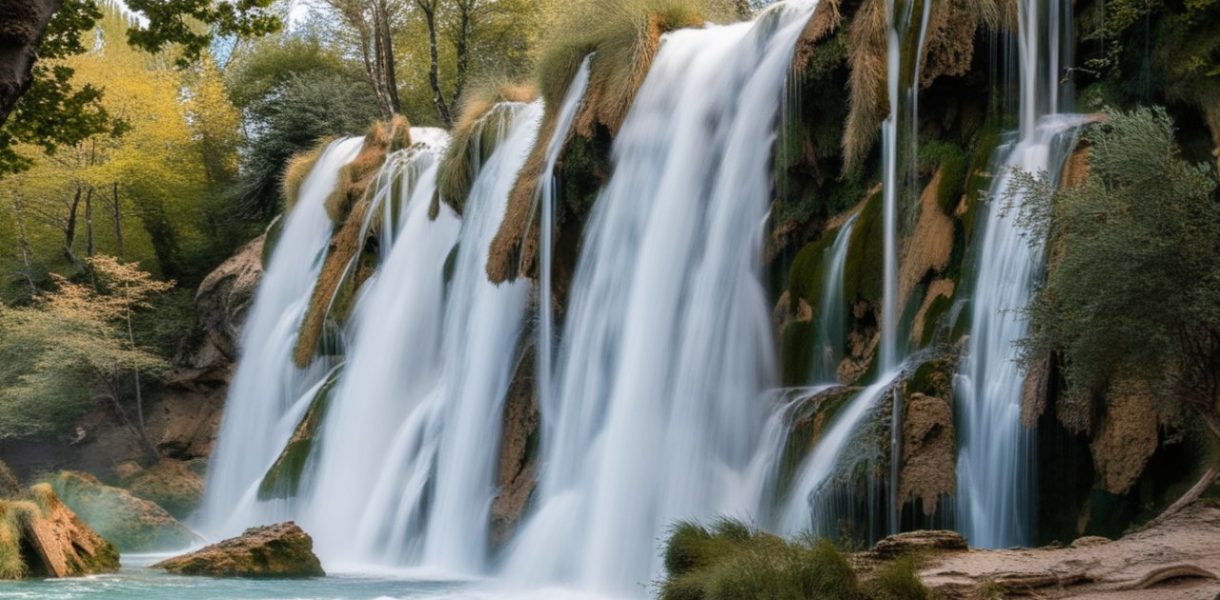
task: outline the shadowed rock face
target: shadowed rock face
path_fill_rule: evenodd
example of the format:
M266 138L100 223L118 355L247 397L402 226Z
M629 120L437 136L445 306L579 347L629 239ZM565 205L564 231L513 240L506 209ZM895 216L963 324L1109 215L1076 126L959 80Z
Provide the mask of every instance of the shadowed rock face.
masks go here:
M226 540L191 553L156 564L154 568L162 569L177 574L222 577L287 578L304 578L326 576L319 560L312 550L313 539L292 521L275 525L248 529L239 537Z

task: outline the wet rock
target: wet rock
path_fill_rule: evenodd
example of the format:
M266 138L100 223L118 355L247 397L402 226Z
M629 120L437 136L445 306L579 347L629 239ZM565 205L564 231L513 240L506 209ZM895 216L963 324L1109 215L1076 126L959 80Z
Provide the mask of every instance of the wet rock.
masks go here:
M61 502L49 485L39 484L30 488L28 494L19 499L0 501L0 579L12 579L24 577L71 577L115 571L119 568L119 556L116 548L91 529Z
M312 550L313 544L311 537L292 521L275 525L248 529L239 537L226 540L191 553L156 564L154 568L162 569L175 574L221 577L288 578L320 577L325 575L319 560Z
M241 327L252 304L254 292L263 274L262 255L266 234L250 242L209 274L200 285L195 297L196 324L179 349L170 378L171 383L188 386L215 383L227 384L234 369Z
M540 417L535 390L535 368L532 345L518 364L506 398L497 470L497 482L498 490L491 507L492 537L494 543L498 545L508 542L527 506L537 481L537 440Z
M64 503L87 524L120 550L127 552L144 552L187 547L193 540L193 534L164 509L153 502L137 497L127 490L103 484L89 474L66 471L51 476L47 481Z
M190 463L171 459L164 460L123 480L124 486L135 496L155 503L177 518L184 519L197 509L202 499L204 483L200 474L193 470Z

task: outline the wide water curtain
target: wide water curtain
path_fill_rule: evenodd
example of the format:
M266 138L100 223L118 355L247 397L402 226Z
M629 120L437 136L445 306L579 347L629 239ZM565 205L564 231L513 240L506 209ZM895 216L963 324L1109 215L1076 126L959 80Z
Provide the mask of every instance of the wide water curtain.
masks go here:
M511 551L505 575L530 582L566 582L587 589L634 593L659 570L657 541L676 519L753 514L758 495L742 486L766 416L760 394L773 384L774 364L767 303L760 283L762 232L771 189L769 164L778 112L795 44L815 4L790 1L767 10L756 22L668 33L613 145L613 176L599 196L588 225L571 294L558 360L554 404L542 408L550 429L534 512Z

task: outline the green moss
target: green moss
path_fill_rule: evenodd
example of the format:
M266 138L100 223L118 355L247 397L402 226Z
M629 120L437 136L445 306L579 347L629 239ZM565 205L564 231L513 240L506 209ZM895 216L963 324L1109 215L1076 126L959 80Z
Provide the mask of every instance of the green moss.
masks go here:
M809 321L795 321L788 324L783 331L781 343L782 371L782 380L786 386L796 386L807 382L816 342L816 325Z
M799 600L805 598L844 600L860 598L860 588L846 556L825 540L787 541L772 535L752 530L743 524L733 521L720 521L710 530L693 523L683 523L676 526L666 546L665 557L668 574L662 583L660 596L661 600L738 600L746 598L765 598L781 600Z
M820 305L825 271L827 267L825 259L828 250L833 244L838 234L838 228L824 233L815 241L807 244L801 248L793 262L790 272L788 285L790 296L795 306L798 299L803 299L813 310L815 315L820 313L822 309Z
M336 369L319 390L306 413L302 418L292 436L273 465L268 470L259 486L258 496L261 501L296 497L306 468L317 446L317 435L330 403L331 396L339 380L340 369Z
M944 296L938 296L931 303L924 315L924 323L923 327L922 338L919 342L921 347L926 347L930 345L935 338L937 332L941 329L940 322L945 316L953 304L953 298Z
M882 295L884 259L884 228L881 192L876 192L868 201L861 212L853 229L849 243L844 273L844 297L849 304L861 299L876 301L880 301Z
M904 556L883 566L874 573L870 580L866 582L864 586L867 596L872 600L929 600L933 597L932 593L919 579L917 566L915 558L911 556Z

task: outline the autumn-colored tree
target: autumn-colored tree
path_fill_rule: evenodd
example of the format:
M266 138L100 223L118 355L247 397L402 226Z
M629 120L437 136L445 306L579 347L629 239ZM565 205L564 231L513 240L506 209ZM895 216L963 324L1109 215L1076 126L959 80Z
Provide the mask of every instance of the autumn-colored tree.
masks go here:
M0 439L57 431L90 407L95 394L109 404L140 445L148 460L157 460L157 451L145 431L140 373L159 374L167 368L166 361L136 342L132 325L133 313L152 307L151 300L175 287L173 281L158 281L134 263L122 263L116 258L100 255L86 261L96 276L97 285L74 282L53 274L57 290L39 295L34 304L24 307L0 307ZM128 413L127 390L132 389L135 417Z

